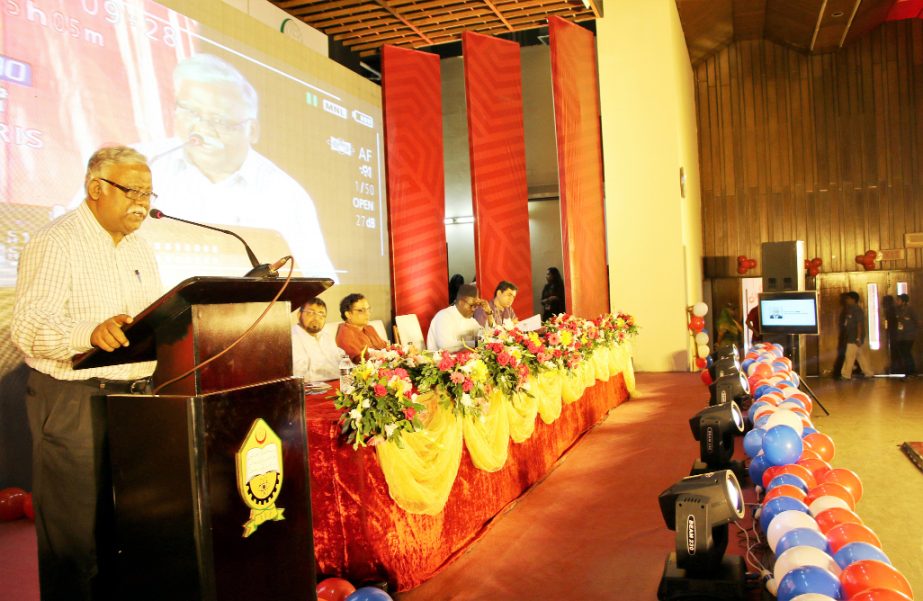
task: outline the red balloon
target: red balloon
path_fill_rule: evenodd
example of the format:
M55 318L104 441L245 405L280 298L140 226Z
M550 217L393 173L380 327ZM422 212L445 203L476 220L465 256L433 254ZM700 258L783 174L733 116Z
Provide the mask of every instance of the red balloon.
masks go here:
M746 262L747 261L747 257L744 255L739 255L737 258L737 260L738 264L742 264Z
M819 257L815 257L811 262L814 266L819 267L823 265L823 260Z
M763 506L772 499L784 496L794 498L800 501L804 501L806 494L803 490L793 485L787 484L777 486L768 492L767 492L762 501Z
M775 475L784 474L792 474L802 479L810 490L816 487L818 483L812 472L807 467L797 464L789 464L781 466L779 472Z
M850 601L912 601L911 597L909 597L897 591L889 589L882 589L876 588L866 590L850 598Z
M812 449L804 448L801 456L800 460L814 459L821 460L820 456L817 452Z
M845 487L853 496L857 502L861 499L863 490L861 480L855 472L844 468L836 468L824 475L823 483L831 482L835 482Z
M820 530L825 535L834 527L843 523L848 523L863 524L861 518L854 512L841 507L834 507L821 512L816 516L814 516Z
M877 251L873 250L869 249L871 250L867 250L864 256L865 256L867 260L872 259L873 260L877 258Z
M807 459L801 458L796 463L805 467L812 473L817 481L823 481L823 476L832 469L829 464L822 459L813 459L811 458Z
M855 511L855 499L848 489L841 484L834 482L829 482L815 486L809 490L804 503L810 506L813 501L824 496L834 496L843 499L849 506L851 510Z
M743 265L742 264L737 267L737 273L741 275L746 274L747 272L747 268Z
M697 357L695 361L696 368L703 369L707 368L707 359L703 357Z
M748 259L747 263L746 264L748 268L748 269L752 269L756 268L757 264L757 260L755 259Z
M35 521L35 513L34 509L32 493L26 493L23 498L23 510L25 517L31 521Z
M0 521L11 521L23 517L23 499L26 493L22 488L7 488L0 491Z
M337 578L328 578L318 583L316 590L317 594L332 601L343 601L357 589L345 579Z
M830 437L820 432L814 432L804 437L803 442L806 447L812 449L818 453L825 462L831 462L835 455L835 445Z
M856 562L844 569L840 576L840 580L845 598L852 599L857 595L871 589L885 589L899 592L911 598L913 594L910 585L905 576L890 565L881 561L868 559Z
M703 383L707 386L711 384L713 380L712 379L710 374L708 370L704 370L700 372L700 377Z
M689 325L689 329L695 332L699 332L704 329L705 323L704 318L700 316L693 315L690 319Z
M770 364L763 362L759 362L753 369L753 375L759 376L761 378L770 378L772 375L772 368Z
M831 555L835 555L842 547L850 543L857 542L865 542L881 549L881 542L877 535L869 528L863 524L859 524L848 522L844 522L833 527L825 534L831 551Z

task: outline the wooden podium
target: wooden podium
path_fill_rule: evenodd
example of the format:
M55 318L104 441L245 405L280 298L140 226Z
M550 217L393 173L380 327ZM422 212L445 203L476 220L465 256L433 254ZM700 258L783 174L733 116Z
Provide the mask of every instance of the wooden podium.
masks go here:
M237 346L199 371L163 388L168 394L108 396L109 442L115 512L115 557L116 599L236 600L240 599L315 600L314 556L302 379L292 377L291 311L333 284L329 279L294 278L260 323ZM137 316L125 330L131 345L111 353L92 351L74 360L76 369L157 359L153 387L176 377L224 349L257 320L284 284L284 280L245 278L198 277L185 280Z

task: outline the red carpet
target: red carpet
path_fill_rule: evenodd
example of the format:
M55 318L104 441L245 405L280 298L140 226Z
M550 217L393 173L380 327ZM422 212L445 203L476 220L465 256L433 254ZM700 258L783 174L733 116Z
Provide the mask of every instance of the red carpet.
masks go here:
M36 542L34 524L24 519L11 522L0 522L0 600L33 601L39 600Z

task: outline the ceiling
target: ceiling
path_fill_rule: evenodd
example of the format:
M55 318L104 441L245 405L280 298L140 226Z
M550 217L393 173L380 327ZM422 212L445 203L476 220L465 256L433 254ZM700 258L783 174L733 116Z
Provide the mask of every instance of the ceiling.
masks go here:
M407 0L269 0L274 4L330 37L357 56L364 58L378 56L383 44L415 49L427 49L459 41L464 30L491 35L507 34L546 27L548 16L555 15L576 22L592 20L601 15L602 0L433 0L429 1Z
M735 40L766 39L802 52L814 54L834 52L877 27L900 9L908 3L919 4L919 0L676 0L691 60L695 64Z

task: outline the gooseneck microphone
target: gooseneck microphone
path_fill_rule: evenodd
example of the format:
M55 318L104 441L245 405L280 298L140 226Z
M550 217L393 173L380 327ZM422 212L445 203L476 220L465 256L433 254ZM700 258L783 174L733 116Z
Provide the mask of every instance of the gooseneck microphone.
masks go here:
M168 215L153 207L149 212L150 217L157 219L161 219L165 218L195 226L220 232L235 237L243 244L252 267L252 269L245 274L245 277L256 277L261 278L274 277L278 277L278 270L290 257L285 257L272 265L260 263L255 254L245 240L236 233L232 231Z

